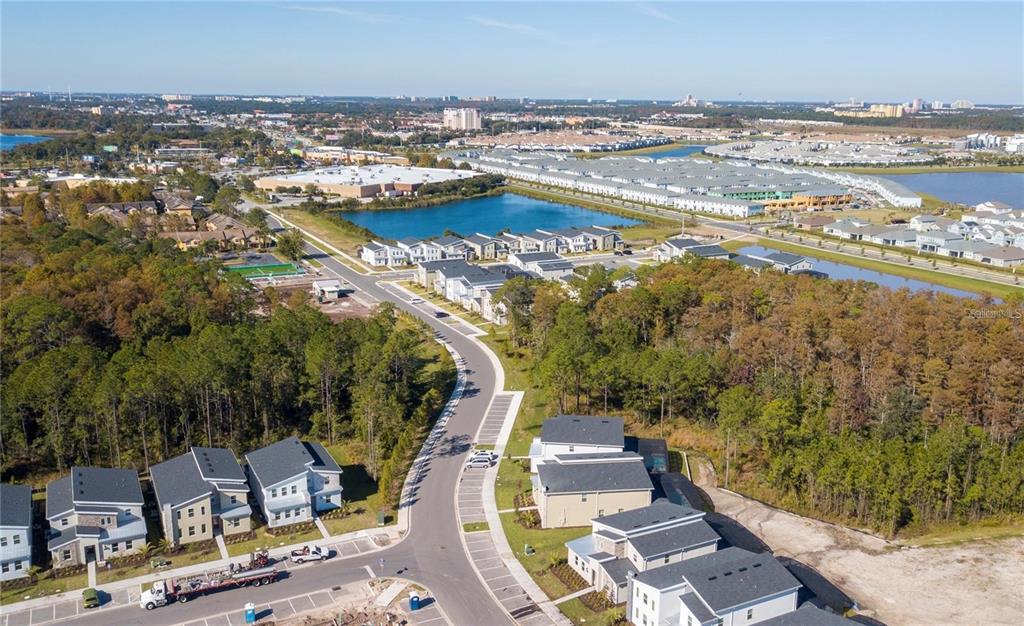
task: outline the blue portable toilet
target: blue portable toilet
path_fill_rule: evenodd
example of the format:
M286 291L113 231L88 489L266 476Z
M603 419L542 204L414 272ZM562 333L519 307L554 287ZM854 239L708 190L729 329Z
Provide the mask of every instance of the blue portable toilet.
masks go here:
M416 594L412 594L409 599L410 605L410 611L416 611L420 609L420 597Z
M245 605L245 624L254 624L256 621L256 617L255 604L252 602L250 602Z

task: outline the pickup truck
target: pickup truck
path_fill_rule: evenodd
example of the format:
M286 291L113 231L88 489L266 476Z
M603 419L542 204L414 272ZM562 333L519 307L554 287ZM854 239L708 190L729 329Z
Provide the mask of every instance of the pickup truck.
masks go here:
M294 563L303 563L309 561L315 561L324 560L329 557L329 550L319 546L310 546L306 545L302 549L291 551L290 559Z

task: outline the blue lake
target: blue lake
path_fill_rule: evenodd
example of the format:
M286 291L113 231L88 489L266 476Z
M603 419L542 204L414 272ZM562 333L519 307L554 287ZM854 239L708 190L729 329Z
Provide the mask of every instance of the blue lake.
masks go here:
M943 200L968 205L974 205L988 201L999 201L1014 207L1024 207L1024 173L980 172L948 172L938 173L895 175L885 175L886 178L901 184L914 191L933 195Z
M656 159L671 157L685 157L694 154L699 154L708 146L700 145L693 145L683 146L669 145L663 150L646 153L645 156L649 156Z
M27 144L38 143L52 139L51 137L34 135L16 135L0 134L0 150L5 151L11 149L16 146L22 144Z
M800 254L812 261L814 270L826 273L831 279L842 280L861 280L875 283L881 286L896 290L904 288L914 292L923 291L932 291L945 293L961 297L980 298L978 294L918 280L844 264L818 259L810 255ZM759 246L748 246L738 250L742 254L762 257L777 251Z
M392 239L411 237L424 238L442 235L447 228L466 237L476 232L493 235L507 228L519 233L539 228L555 228L597 226L625 226L638 224L642 222L616 215L564 204L535 199L511 193L496 196L458 201L424 208L351 211L339 212L340 216L368 229L382 237Z

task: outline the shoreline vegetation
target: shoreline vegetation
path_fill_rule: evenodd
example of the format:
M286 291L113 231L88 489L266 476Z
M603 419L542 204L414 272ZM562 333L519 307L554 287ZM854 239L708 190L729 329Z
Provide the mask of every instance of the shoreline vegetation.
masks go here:
M935 165L931 166L905 166L883 167L852 167L814 168L830 171L840 171L858 174L875 175L900 175L946 173L1024 173L1024 165L986 165L968 166L958 165L954 166L944 165Z

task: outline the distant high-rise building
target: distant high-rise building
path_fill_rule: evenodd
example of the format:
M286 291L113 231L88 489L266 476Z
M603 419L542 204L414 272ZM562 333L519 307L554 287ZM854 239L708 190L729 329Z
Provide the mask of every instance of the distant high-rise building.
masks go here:
M478 109L468 108L446 108L443 113L443 126L448 129L465 131L472 130L480 130L482 127L482 119Z
M936 100L931 103L931 108L934 110L942 110L944 107L944 103L941 101Z
M951 105L951 109L972 109L975 107L974 103L968 100L962 99L954 101Z
M915 113L921 111L924 106L924 102L922 98L914 98L911 103L910 107L911 111Z

